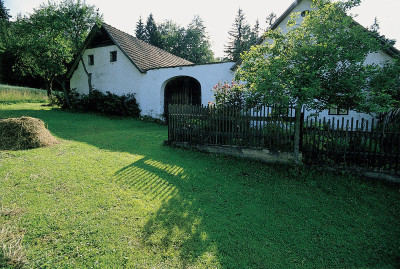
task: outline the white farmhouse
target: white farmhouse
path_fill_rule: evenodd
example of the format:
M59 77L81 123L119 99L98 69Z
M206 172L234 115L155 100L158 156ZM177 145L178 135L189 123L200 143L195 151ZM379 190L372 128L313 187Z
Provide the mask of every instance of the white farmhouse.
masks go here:
M76 89L80 93L88 93L89 89L86 74L80 60L81 56L88 71L91 75L93 88L103 92L109 91L116 94L125 94L134 93L143 115L147 115L161 119L167 112L167 104L206 104L214 99L212 89L218 82L231 81L240 62L236 63L231 62L196 65L190 62L144 42L107 24L103 24L100 28L94 27L87 39L81 53L76 59L68 74L70 78L70 89ZM276 21L272 26L272 30L280 28L284 32L288 30L286 26L291 14L296 13L302 14L298 19L299 23L306 12L312 9L312 0L296 0ZM386 61L393 61L393 56L400 53L394 47L385 51L381 51L368 56L367 63L382 64ZM336 115L359 118L368 118L372 116L349 111L345 108L335 108L321 112L320 117L330 118ZM259 44L266 41L260 40Z
M198 105L202 104L207 105L208 101L213 100L212 88L220 81L231 81L235 72L231 70L233 62L196 65L190 62L140 40L107 24L103 24L100 28L94 27L88 37L81 55L87 70L91 74L93 88L102 92L109 91L116 94L125 94L134 93L143 115L147 115L158 118L162 118L167 108L167 104L172 103L193 104ZM70 88L86 94L89 92L88 79L79 55L70 72Z

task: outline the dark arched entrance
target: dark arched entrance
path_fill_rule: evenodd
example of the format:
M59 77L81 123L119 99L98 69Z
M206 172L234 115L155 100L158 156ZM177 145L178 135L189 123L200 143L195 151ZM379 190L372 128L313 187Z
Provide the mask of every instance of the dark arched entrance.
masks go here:
M201 105L201 86L199 82L195 79L191 77L185 76L181 76L172 79L166 84L164 94L164 115L167 120L168 114L168 105L171 104L194 105Z

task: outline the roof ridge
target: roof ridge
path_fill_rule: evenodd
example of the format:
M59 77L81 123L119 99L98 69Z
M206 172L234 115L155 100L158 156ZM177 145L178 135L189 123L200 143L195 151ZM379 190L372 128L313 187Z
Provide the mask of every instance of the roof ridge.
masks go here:
M105 23L103 23L102 26L104 25L107 27L112 28L112 30L117 31L133 39L137 42L141 43L141 45L148 46L151 48L155 49L158 53L163 53L167 55L165 56L176 58L178 58L186 62L188 62L184 64L187 65L194 64L194 63L183 58L179 56L173 54L163 49L149 43L136 37L117 28L109 24ZM114 34L110 33L108 33L112 35Z

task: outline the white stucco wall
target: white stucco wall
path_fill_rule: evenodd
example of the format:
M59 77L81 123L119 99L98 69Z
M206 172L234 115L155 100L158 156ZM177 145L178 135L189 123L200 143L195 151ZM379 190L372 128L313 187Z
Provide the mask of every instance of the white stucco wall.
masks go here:
M108 91L119 94L137 93L140 87L140 83L142 80L143 76L131 62L116 45L111 46L101 47L86 50L83 55L83 60L85 61L86 67L89 73L92 73L92 84L94 89L104 92ZM70 81L70 88L75 89L82 94L87 94L89 90L86 72L85 74L81 61L73 74ZM110 62L110 51L117 51L117 62ZM94 65L88 65L88 55L94 55Z
M146 115L150 115L154 117L160 117L164 112L164 92L166 84L173 78L181 76L188 76L194 78L200 83L201 89L201 102L203 105L207 105L209 101L214 101L213 88L218 82L229 81L233 80L234 73L230 69L234 63L230 62L226 63L219 63L198 65L167 68L149 70L144 78L141 90L138 95L138 100L141 105L142 113Z
M164 112L164 90L167 82L173 78L181 76L188 76L197 80L201 86L201 102L205 105L214 99L212 89L218 82L229 81L233 79L234 73L230 69L234 63L232 62L165 68L150 70L145 73L140 73L128 58L122 53L116 45L89 49L84 52L83 56L88 72L92 74L92 84L95 89L104 92L109 91L118 95L134 93L143 115L148 115L161 119ZM86 76L81 62L73 74L70 81L70 85L71 89L77 89L78 93L87 94L89 90ZM110 62L110 51L117 51L117 62ZM88 55L94 55L94 65L88 66Z

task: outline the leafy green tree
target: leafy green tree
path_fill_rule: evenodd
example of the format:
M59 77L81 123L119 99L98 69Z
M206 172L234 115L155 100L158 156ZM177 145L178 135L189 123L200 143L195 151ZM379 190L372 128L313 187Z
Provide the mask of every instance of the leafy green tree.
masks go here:
M84 43L86 38L94 25L96 24L100 26L102 22L102 15L100 15L97 7L93 5L89 5L84 2L86 1L76 0L63 0L58 6L58 10L60 18L64 26L59 28L64 32L67 40L72 43L73 47L72 48L75 55L81 48Z
M328 108L332 105L343 106L361 112L378 112L387 110L393 103L392 97L388 91L379 87L372 86L371 82L382 69L377 65L364 63L369 54L381 50L383 44L346 14L351 8L359 4L358 0L343 2L337 2L322 0L314 0L312 10L307 14L299 26L295 26L295 19L300 17L297 13L288 24L288 32L284 33L279 30L270 30L265 35L266 42L259 46L254 47L243 55L243 62L236 75L236 81L245 81L244 87L251 97L250 101L263 103L269 105L293 105L295 109L295 138L294 155L298 164L300 116L303 108L320 111Z
M66 0L58 4L51 2L47 4L43 4L38 8L28 17L23 17L19 16L13 24L12 31L11 51L16 54L16 61L13 68L26 76L41 77L44 81L49 96L51 96L54 82L59 82L65 91L65 76L68 65L77 54L93 24L99 22L101 18L98 14L94 6L89 6L79 0Z
M20 71L22 75L38 76L43 78L49 96L51 96L54 81L56 77L66 71L65 62L71 61L72 55L67 48L72 45L64 40L63 33L58 31L61 23L57 9L57 5L53 3L49 3L49 5L43 5L36 9L30 17L18 17L13 26L13 32L15 48L15 52L17 56L17 60L13 67Z
M75 57L83 45L86 38L95 24L99 26L102 22L102 16L99 14L99 10L93 5L87 5L84 1L78 0L64 0L59 6L60 19L64 22L64 29L60 28L60 30L65 32L66 41L72 42L72 53ZM66 93L65 82L66 84L65 72L62 73L64 74L56 79L63 88L67 108L69 105L68 94ZM81 54L80 59L87 77L89 89L89 95L92 91L91 74L87 71L85 63Z
M146 32L145 27L143 23L142 19L140 16L138 23L137 21L136 27L135 34L138 39L146 41L145 40L146 36Z
M6 41L8 37L9 20L11 16L9 15L8 10L9 9L6 9L4 5L3 0L0 0L0 52L4 52L6 45Z
M185 43L184 41L186 33L186 29L180 26L171 20L167 20L159 25L159 29L161 38L161 43L160 48L161 48L173 54L178 56L183 57L183 53L185 50Z
M214 58L214 55L211 49L211 44L202 19L198 16L195 16L192 21L187 27L186 34L184 39L185 49L183 52L182 57L192 62L197 63L203 63L212 62Z
M212 62L214 59L214 55L211 49L211 45L204 25L202 20L199 16L195 16L190 24L186 28L178 25L174 22L170 20L160 24L158 28L161 38L161 43L159 47L173 54L193 62L196 63L203 63Z

